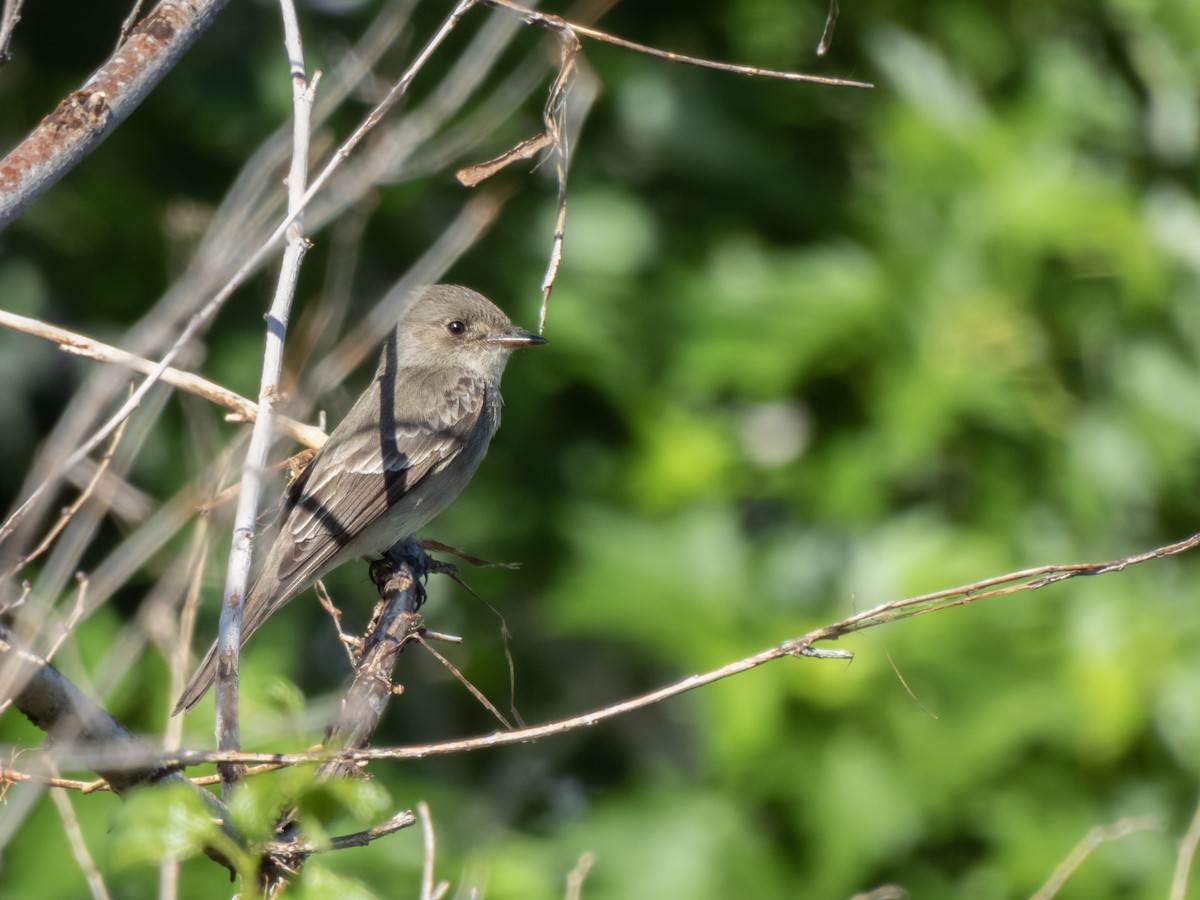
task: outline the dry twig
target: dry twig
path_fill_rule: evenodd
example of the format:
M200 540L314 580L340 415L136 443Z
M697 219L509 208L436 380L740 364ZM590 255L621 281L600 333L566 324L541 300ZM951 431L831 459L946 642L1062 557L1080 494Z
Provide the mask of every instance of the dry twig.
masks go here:
M0 309L0 325L59 344L62 350L71 354L117 365L147 375L154 371L156 363L140 356L82 335ZM161 374L160 381L199 396L231 411L230 421L253 422L257 419L258 405L234 392L194 374L168 366ZM327 437L322 430L275 413L275 420L283 432L303 446L318 450Z
M1200 843L1200 804L1198 804L1188 827L1186 834L1180 842L1176 865L1169 895L1169 900L1184 900L1187 895L1187 888L1197 847Z
M484 5L509 11L519 16L525 22L558 32L568 30L577 35L672 62L748 76L761 77L787 81L804 82L835 86L863 88L874 88L873 84L854 80L761 68L750 66L719 62L664 50L624 39L592 27L569 21L558 16L538 12L509 0L478 0Z
M1056 868L1047 882L1032 895L1032 900L1050 900L1055 897L1069 878L1101 844L1110 841L1120 840L1132 834L1148 830L1163 830L1164 822L1156 817L1135 817L1123 819L1111 825L1093 827L1084 838Z
M884 603L713 670L684 679L651 692L594 711L542 725L451 741L417 746L336 751L326 750L285 753L245 753L227 754L202 751L185 751L153 755L149 760L171 765L188 766L225 761L246 764L292 765L316 762L359 766L377 760L408 760L453 754L532 741L586 727L637 710L783 658L853 659L851 651L819 648L818 643L832 641L875 626L1014 593L1042 588L1071 578L1122 572L1126 567L1183 553L1200 545L1200 532L1183 540L1144 552L1105 562L1039 566L948 589Z

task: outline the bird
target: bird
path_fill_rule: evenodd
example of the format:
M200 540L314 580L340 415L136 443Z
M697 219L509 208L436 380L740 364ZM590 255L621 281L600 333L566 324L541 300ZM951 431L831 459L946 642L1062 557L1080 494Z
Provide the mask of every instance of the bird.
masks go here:
M426 288L401 317L385 342L373 380L304 470L285 491L275 533L259 573L245 599L240 637L243 644L267 619L326 573L352 559L377 555L422 528L454 500L476 472L501 421L500 380L511 352L547 341L514 325L498 307L480 293L458 285L436 285ZM177 702L174 714L193 708L215 680L218 650L215 641Z

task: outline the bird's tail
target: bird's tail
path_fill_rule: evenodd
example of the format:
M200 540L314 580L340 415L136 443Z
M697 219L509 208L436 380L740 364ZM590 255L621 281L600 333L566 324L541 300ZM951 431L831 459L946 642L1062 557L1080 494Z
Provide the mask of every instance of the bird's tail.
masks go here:
M295 585L282 585L276 576L266 574L272 569L266 569L248 593L243 609L241 640L242 646L268 617L296 594ZM205 694L214 682L217 669L217 643L213 642L178 701L172 714L177 715L194 707Z
M204 695L215 680L216 668L217 645L215 641L206 654L192 678L180 697L171 715L177 715L192 708Z

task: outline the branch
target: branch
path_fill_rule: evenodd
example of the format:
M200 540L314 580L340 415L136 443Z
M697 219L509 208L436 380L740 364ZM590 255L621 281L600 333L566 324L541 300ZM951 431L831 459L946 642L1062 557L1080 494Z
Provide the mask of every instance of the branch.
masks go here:
M189 318L181 333L152 371L119 410L47 476L17 508L0 527L0 543L9 538L28 513L55 484L64 472L68 471L84 458L136 409L178 353L220 309L237 288L255 271L342 163L391 108L404 96L415 77L476 0L460 1L385 97L365 118L310 185L298 204L289 204L289 212L269 236L234 272L216 294ZM3 198L4 176L3 161L0 161L0 199Z
M69 796L64 791L52 791L51 796L59 814L69 845L91 891L94 900L109 900L110 894L102 876L95 863L94 858L88 848L77 816Z
M0 326L31 335L59 344L64 352L98 361L112 363L142 374L149 374L154 371L156 364L148 359L77 333L51 325L35 319L0 310ZM197 375L172 367L163 370L160 381L201 397L229 410L233 415L226 418L231 421L252 422L256 420L259 407L253 401ZM275 419L281 430L298 443L313 449L319 449L327 437L321 429L297 421L288 417L276 414Z
M1161 818L1153 816L1125 818L1111 825L1093 827L1056 868L1047 881L1032 896L1031 900L1051 900L1056 897L1066 882L1097 848L1105 842L1121 840L1132 834L1149 830L1162 831L1166 825Z
M1180 842L1168 900L1185 900L1192 867L1197 847L1200 842L1200 804L1195 810L1186 832Z
M388 550L383 559L372 564L371 576L379 591L380 600L354 657L355 678L342 703L338 718L330 728L326 744L340 747L342 753L367 747L392 696L398 692L392 682L392 674L399 655L407 643L415 638L421 621L416 612L426 596L421 584L431 562L416 538L410 536ZM294 874L312 852L311 845L301 839L294 809L288 809L281 814L275 830L280 839L264 858L261 871L269 891L274 890ZM359 765L341 760L340 755L325 761L316 772L316 779L360 776ZM403 823L373 836L377 837L414 823L412 812L405 812Z
M835 86L873 88L873 84L854 80L775 70L708 60L663 50L624 39L594 28L568 21L558 16L535 11L509 0L478 0L484 5L514 13L527 23L540 26L556 32L572 31L577 35L673 62L737 74L798 82L807 82Z
M4 0L3 9L0 13L0 67L11 59L10 46L14 30L21 17L19 13L24 0Z
M331 838L327 843L317 844L305 841L270 842L263 846L266 853L274 857L308 856L318 852L338 850L365 846L377 839L411 826L417 821L411 811L401 811L385 822L364 831Z
M0 633L0 656L15 672L12 703L56 745L85 750L97 763L92 768L119 795L139 786L168 783L190 783L184 776L166 763L154 760L155 752L133 735L43 658L14 645L6 634ZM236 840L223 807L208 791L195 788L221 822L223 831ZM218 849L208 847L204 852L233 873L233 865Z
M218 749L240 749L240 725L238 717L238 668L241 643L242 612L247 591L260 493L270 448L273 406L277 401L287 325L303 258L309 245L302 233L302 214L309 157L311 112L319 71L310 84L307 79L299 26L292 0L281 0L282 19L293 94L293 150L288 179L288 238L274 297L268 313L264 355L258 407L266 413L256 418L243 467L219 624L216 681L216 741ZM240 773L235 766L221 766L223 795L227 798Z
M1105 562L1039 566L932 593L885 603L716 669L690 677L656 690L595 711L538 726L428 745L333 752L327 750L286 753L250 753L224 754L201 751L182 751L160 755L153 758L172 765L188 766L221 762L288 765L334 761L361 764L377 760L420 759L533 741L600 723L786 657L847 660L854 657L850 651L818 648L813 645L897 620L1027 590L1034 590L1076 577L1107 574L1123 571L1126 567L1183 553L1200 545L1200 532L1183 540L1148 551Z
M331 728L326 744L338 746L344 750L359 750L367 747L391 697L398 693L391 679L399 655L407 643L416 640L420 624L418 610L426 596L421 583L430 567L429 560L416 538L410 536L387 551L383 559L372 564L371 576L379 591L380 601L364 634L361 647L356 653L354 680L342 703L338 718ZM322 768L320 776L347 775L350 771L335 761Z
M5 227L103 141L149 94L211 23L228 0L195 0L187 3L163 0L140 22L114 54L79 90L72 93L0 162L0 230Z

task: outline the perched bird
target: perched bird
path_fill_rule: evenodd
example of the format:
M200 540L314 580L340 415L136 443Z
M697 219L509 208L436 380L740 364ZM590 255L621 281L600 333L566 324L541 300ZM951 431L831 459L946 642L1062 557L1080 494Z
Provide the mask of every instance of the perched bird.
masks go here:
M244 603L241 637L243 643L273 614L326 573L353 558L379 554L424 526L456 498L478 467L500 422L500 380L510 353L546 341L513 325L503 312L482 295L462 286L438 285L428 288L398 322L386 343L373 381L284 496L278 531ZM215 642L177 703L175 714L194 706L215 680L217 653Z

